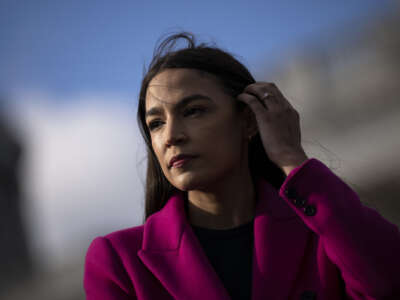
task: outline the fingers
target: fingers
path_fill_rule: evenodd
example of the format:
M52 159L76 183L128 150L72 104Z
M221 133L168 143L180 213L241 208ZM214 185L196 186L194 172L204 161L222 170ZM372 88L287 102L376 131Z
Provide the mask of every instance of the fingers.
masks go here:
M246 102L256 114L260 113L273 112L278 111L282 109L282 105L277 102L276 97L268 93L269 92L264 93L263 97L259 97L253 94L246 92L245 92L238 95L236 99Z
M271 95L276 96L281 96L281 94L279 90L275 84L270 82L257 82L247 86L244 90L244 92L250 93L260 98L262 98L265 92L269 92Z
M260 114L264 112L265 113L268 109L263 101L261 101L255 96L251 94L246 93L242 93L237 96L237 99L244 102L249 105L251 109L252 109L256 116L256 117L260 115Z
M289 101L285 98L281 92L275 84L271 82L257 82L247 86L244 90L244 93L248 93L255 96L263 102L266 102L267 107L270 107L270 110L276 110L280 108L289 108L287 107L293 108Z

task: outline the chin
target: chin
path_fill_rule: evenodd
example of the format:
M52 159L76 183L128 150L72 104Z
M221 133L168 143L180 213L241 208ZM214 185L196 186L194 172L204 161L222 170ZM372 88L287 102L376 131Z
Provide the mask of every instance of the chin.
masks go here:
M201 187L207 186L207 183L198 176L196 176L193 174L182 174L180 175L175 177L170 183L178 189L183 191L187 191L192 190L201 189Z

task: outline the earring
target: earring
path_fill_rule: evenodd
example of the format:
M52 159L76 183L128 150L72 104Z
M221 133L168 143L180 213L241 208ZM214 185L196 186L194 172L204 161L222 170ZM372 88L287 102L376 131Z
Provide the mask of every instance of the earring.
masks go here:
M257 134L259 132L257 132L253 134L248 136L248 141L249 141L254 138Z

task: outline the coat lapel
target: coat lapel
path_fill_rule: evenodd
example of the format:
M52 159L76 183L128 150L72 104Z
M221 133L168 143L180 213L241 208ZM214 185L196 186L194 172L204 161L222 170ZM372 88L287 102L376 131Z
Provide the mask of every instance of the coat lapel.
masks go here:
M154 275L175 299L191 299L230 300L229 295L205 254L186 217L184 206L184 192L178 192L170 198L162 209L148 218L144 226L142 249L138 250L138 255L144 264ZM254 223L254 239L252 285L252 300L271 299L288 299L291 287L298 272L305 250L309 230L285 201L279 197L278 191L265 180L260 178L257 182L257 202Z
M260 178L258 182L258 199L254 224L254 243L253 257L252 300L271 299L290 299L291 291L301 266L301 262L304 256L310 231L289 205L279 195L277 190L266 181Z
M200 243L192 230L186 218L184 207L184 193L178 193L171 197L162 209L148 218L144 226L144 231L142 249L138 251L138 255L147 267L175 299L186 299L201 300L205 299L216 300L230 300L229 296L218 276L209 262L202 248Z

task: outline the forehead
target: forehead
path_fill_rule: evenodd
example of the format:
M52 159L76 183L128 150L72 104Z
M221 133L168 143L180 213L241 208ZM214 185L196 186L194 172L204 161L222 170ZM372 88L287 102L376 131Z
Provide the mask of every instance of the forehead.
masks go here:
M181 98L188 95L196 93L197 94L203 94L211 96L213 94L221 92L221 88L217 82L217 80L210 74L206 74L194 69L185 69L168 69L158 74L150 81L146 94L146 107L147 107L157 104L172 104L177 102Z

